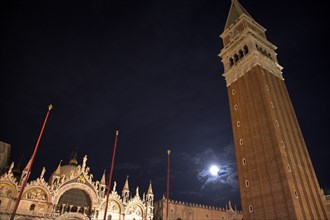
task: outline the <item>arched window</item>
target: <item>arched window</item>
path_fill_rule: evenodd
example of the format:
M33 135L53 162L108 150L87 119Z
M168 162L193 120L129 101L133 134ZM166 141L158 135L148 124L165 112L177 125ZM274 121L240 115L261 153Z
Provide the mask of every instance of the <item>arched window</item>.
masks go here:
M79 210L79 213L83 214L84 212L84 208L82 206Z
M249 212L252 213L253 211L253 206L251 205L249 205Z
M112 216L110 215L108 215L107 220L111 220L112 218Z
M295 197L298 198L298 194L296 190L294 190Z
M35 209L35 204L34 204L30 205L30 206L29 210L32 211L36 210Z
M77 212L78 210L77 206L73 206L71 209L71 212Z
M239 50L239 55L241 59L244 55L243 51L241 50Z
M73 211L68 209L70 205L77 207L84 207L86 211L84 212L87 214L91 208L91 200L89 196L85 191L78 189L72 189L68 190L61 196L59 200L58 205L60 205L64 204L68 206L66 211ZM77 210L74 211L77 212Z
M249 51L247 46L245 45L243 48L244 53L245 55L248 54Z
M268 56L271 60L272 58L272 57L270 53L268 51Z
M229 59L230 66L231 68L234 64L234 62L232 58Z
M239 58L237 54L235 54L234 57L234 61L235 63L238 62Z

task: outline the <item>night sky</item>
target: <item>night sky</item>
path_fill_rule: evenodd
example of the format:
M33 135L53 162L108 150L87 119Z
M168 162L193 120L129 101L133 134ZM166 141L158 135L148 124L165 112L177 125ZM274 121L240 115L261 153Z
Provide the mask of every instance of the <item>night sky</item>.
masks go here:
M24 168L32 153L46 113L48 104L52 103L54 107L50 114L34 163L30 179L39 177L42 167L46 167L46 179L54 171L60 160L67 164L73 151L77 152L80 165L84 155L88 155L87 163L96 180L100 179L104 169L109 173L116 129L119 133L113 178L117 183L117 189L121 191L125 178L129 175L130 190L134 193L136 186L140 186L140 193L147 191L148 183L152 181L156 201L166 192L167 148L171 149L170 199L224 207L228 199L240 209L240 200L230 116L222 63L218 55L223 46L219 36L223 31L230 5L230 0L205 0L101 1L6 1L1 3L0 127L0 140L12 144L11 161L20 162ZM330 156L329 139L329 73L328 14L326 1L242 0L240 2L259 24L266 28L268 40L277 46L279 64L284 67L283 74L321 187L326 193L330 194L329 160ZM208 169L213 164L220 166L220 176L210 176Z

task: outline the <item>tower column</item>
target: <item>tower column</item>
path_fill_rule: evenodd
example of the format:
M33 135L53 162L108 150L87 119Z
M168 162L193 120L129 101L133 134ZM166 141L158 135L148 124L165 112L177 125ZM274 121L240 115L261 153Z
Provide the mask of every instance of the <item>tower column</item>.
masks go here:
M328 219L326 212L325 205L312 163L288 93L282 75L282 69L277 60L276 47L266 39L266 29L259 25L237 0L232 0L224 31L221 35L224 45L220 54L224 68L224 75L226 82L231 116L242 205L244 219Z

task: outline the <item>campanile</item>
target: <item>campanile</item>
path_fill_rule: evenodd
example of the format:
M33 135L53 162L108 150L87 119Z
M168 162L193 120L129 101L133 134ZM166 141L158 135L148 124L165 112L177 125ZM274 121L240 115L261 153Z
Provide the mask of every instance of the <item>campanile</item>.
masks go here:
M256 22L237 0L232 0L224 31L221 35L224 46L220 54L224 68L224 76L227 88L231 115L241 198L244 219L328 219L325 208L325 204L315 172L286 87L282 73L282 69L277 60L276 47L266 39L266 29Z

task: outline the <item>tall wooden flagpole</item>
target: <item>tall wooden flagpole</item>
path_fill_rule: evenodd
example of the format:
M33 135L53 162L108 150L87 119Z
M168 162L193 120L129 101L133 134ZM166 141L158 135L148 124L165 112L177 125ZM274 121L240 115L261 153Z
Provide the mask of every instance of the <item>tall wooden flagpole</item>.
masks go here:
M119 131L117 130L116 129L116 134L115 139L113 151L112 160L109 176L108 186L107 187L107 192L106 203L105 207L104 216L103 220L106 220L107 209L108 207L108 202L110 190L112 178L113 169L114 165L114 162L116 150L117 143Z
M41 139L46 123L48 119L49 114L53 107L51 104L48 106L48 110L42 126L38 139L36 144L32 155L30 160L31 162L28 166L27 174L24 178L21 187L20 192L16 201L13 211L11 215L10 220L13 220L16 214L17 209L19 205L21 198L23 192L28 179L30 174L31 168L32 167L35 156L38 149L39 143Z
M166 220L168 220L168 216L169 204L169 189L170 181L169 183L170 173L170 151L168 148L167 152L168 156L167 172L167 194L166 192L167 196L167 200L166 215Z

